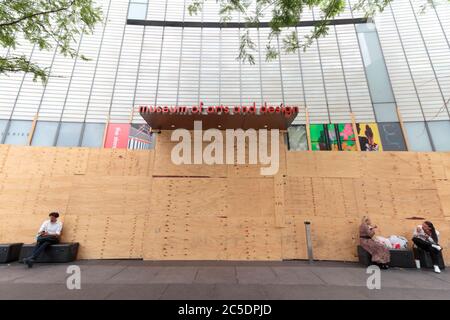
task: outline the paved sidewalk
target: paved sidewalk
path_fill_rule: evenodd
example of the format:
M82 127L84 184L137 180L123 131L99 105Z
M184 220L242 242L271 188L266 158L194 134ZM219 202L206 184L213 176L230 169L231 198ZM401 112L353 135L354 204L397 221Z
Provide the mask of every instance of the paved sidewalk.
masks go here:
M402 269L392 269L381 272L381 290L368 290L366 284L368 275L365 268L353 263L327 262L316 262L312 265L303 261L266 262L166 261L114 260L84 260L69 264L36 264L33 269L26 269L23 264L0 265L0 299L227 299L389 299L450 299L450 271L444 271L437 275L430 270ZM81 290L68 290L66 286L67 270L68 265L78 265L81 270Z

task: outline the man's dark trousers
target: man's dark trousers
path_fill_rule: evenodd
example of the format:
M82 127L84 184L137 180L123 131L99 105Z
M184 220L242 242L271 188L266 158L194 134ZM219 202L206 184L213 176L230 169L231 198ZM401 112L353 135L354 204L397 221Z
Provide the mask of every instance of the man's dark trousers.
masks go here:
M58 238L54 237L50 237L46 236L47 237L38 237L36 246L35 247L32 254L32 255L28 258L33 260L37 259L42 252L50 245L59 243L59 242Z
M439 257L442 253L441 251L433 247L431 242L429 242L417 237L415 237L412 239L415 245L425 251L429 252L433 265L438 265L439 263Z

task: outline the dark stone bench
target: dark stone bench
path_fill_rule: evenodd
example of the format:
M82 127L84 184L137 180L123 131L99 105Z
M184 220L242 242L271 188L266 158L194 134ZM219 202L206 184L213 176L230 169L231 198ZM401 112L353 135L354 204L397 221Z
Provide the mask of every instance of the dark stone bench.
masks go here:
M36 262L49 263L60 263L71 262L77 259L76 258L78 253L79 243L61 243L57 244L49 245L46 249L36 260ZM24 244L20 252L20 261L27 257L31 256L33 250L36 244Z
M10 244L0 244L0 263L8 263L10 262L17 261L19 258L20 253L23 243L12 243Z
M411 268L415 268L414 254L412 250L404 249L390 249L390 266L392 267ZM358 254L358 258L360 263L366 266L373 264L371 260L371 256L369 252L368 252L362 247L359 244L357 248Z
M414 257L420 261L421 268L433 268L433 264L429 252L427 252L417 247L413 248L414 253ZM443 270L445 269L445 263L443 259L442 252L440 255L439 253L438 264L439 268Z

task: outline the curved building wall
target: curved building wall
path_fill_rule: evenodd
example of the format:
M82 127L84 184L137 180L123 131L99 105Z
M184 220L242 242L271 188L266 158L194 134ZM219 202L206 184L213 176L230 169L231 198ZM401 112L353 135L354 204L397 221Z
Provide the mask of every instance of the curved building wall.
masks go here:
M82 35L75 46L80 52L89 57L89 61L65 58L54 51L42 52L31 46L21 46L9 54L26 53L35 61L49 66L52 76L46 85L33 82L31 75L17 74L0 76L0 125L3 143L16 143L9 132L15 128L28 128L28 124L20 120L30 121L36 118L50 128L57 121L53 145L85 145L83 136L88 123L96 124L133 122L144 123L138 114L131 114L134 106L142 104L174 105L217 104L237 104L268 103L307 106L311 124L349 123L353 112L357 123L399 123L395 108L399 109L412 151L450 150L450 143L442 139L443 134L450 134L449 108L444 104L450 97L450 24L450 4L444 3L421 14L419 1L397 0L375 19L376 28L371 24L348 24L331 26L329 35L313 44L307 51L289 55L283 53L275 61L265 62L264 50L269 30L265 28L249 30L261 51L254 52L255 66L238 62L239 38L243 31L238 28L209 28L174 26L147 26L127 24L127 18L155 21L196 22L219 22L218 9L216 2L207 2L204 11L197 16L190 16L185 8L189 0L137 0L99 1L104 10L105 22L98 25L93 35ZM345 13L338 19L348 19L362 16L352 11L350 2ZM317 11L304 13L303 20L312 20L321 15ZM298 27L299 38L309 33L312 27ZM305 114L299 114L295 124L305 124ZM66 136L77 135L75 139L59 138L60 132L67 132ZM243 22L245 17L233 16L234 22Z

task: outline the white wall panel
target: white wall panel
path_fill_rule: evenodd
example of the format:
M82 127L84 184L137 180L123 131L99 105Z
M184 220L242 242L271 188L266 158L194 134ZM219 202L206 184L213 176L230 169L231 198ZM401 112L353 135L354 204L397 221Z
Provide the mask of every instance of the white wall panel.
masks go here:
M236 58L236 53L239 49L239 33L238 29L226 29L222 29L221 42L221 103L225 105L233 105L240 104L240 93L241 87L240 70L240 63Z
M355 117L355 120L359 122L371 122L375 121L374 115L362 59L361 56L357 37L354 25L349 25L347 26L339 26L336 28L337 32L337 36L339 43L339 47L348 93L351 109Z
M280 65L279 58L267 61L266 56L266 47L269 43L268 38L270 30L265 28L259 30L259 39L261 55L261 74L263 103L266 102L272 105L279 105L284 102L281 73L280 72ZM276 48L278 47L277 40L278 39L274 38L271 45Z
M24 74L20 73L11 73L7 74L0 75L0 119L10 119L13 113L15 103L19 96L20 87L23 82L24 78ZM21 36L20 36L17 41L19 45L17 46L15 51L10 50L9 56L19 56L23 55L30 56L32 51L33 46L29 45L25 42ZM16 119L21 119L20 117Z
M84 35L80 47L80 53L87 57L90 60L86 61L79 59L76 63L69 90L62 118L65 121L83 121L86 115L88 103L95 72L97 62L101 48L100 47L104 29L109 23L105 21L103 24L98 24L93 35ZM106 20L109 12L108 11L110 0L104 0L102 8L103 8L104 18Z
M324 81L327 94L328 105L330 114L330 119L332 123L345 123L351 121L349 101L346 89L346 85L344 75L340 58L340 54L334 27L331 26L327 37L319 40Z
M264 102L262 100L261 85L260 65L259 63L260 59L264 59L262 56L261 58L258 49L253 52L252 53L255 59L255 63L256 64L252 65L247 62L241 64L242 105L250 105L254 103L258 105ZM258 42L258 37L256 29L250 29L250 36L257 45ZM237 51L236 55L237 57L238 53Z
M322 74L317 43L314 43L305 51L300 52L304 81L306 104L310 117L311 123L329 123L329 118L325 95L325 89ZM304 36L311 32L311 28L299 28L299 40L303 41Z
M86 118L90 121L98 121L103 122L107 120L111 104L111 100L120 57L122 40L124 33L125 24L128 5L127 1L112 1L108 21L106 27L101 51L98 59L98 63L95 77L93 84L91 96Z
M201 34L197 28L185 28L183 42L183 52L181 60L178 103L179 105L190 106L195 105L199 103L199 97L198 95L199 91L201 44Z
M139 66L140 55L143 39L144 27L140 26L134 26L128 25L125 31L124 40L117 73L117 77L113 94L110 116L110 122L128 122L132 111L135 90Z
M176 95L178 87L178 77L180 61L179 57L181 41L181 28L165 27L164 39L159 72L159 77L157 97L157 105L176 105Z
M13 118L16 119L32 120L36 114L37 114L42 95L44 91L44 87L43 83L39 80L33 82L33 76L30 74L26 75L16 102L14 111ZM40 51L35 49L31 58L33 62L45 66L50 67L52 62L53 53L55 49L48 51Z
M305 99L300 60L300 52L292 53L287 53L282 49L280 53L281 68L283 79L282 83L283 87L285 104L289 106L299 106L301 111L297 116L294 122L296 124L304 124L306 121L306 115L304 111L305 105ZM280 35L280 48L282 45L282 39L290 32L286 31Z
M280 58L270 62L265 62L265 46L269 29L260 29L259 47L254 53L256 65L242 64L236 59L239 51L239 29L224 29L166 27L163 40L163 27L125 26L128 0L112 0L106 24L98 26L94 35L84 35L79 49L90 61L73 60L56 54L50 79L47 86L32 81L32 76L18 73L0 77L0 119L32 119L40 107L39 120L104 122L109 116L112 122L128 122L132 105L163 104L196 105L200 99L207 105L220 103L230 105L268 102L274 104L284 103L308 107L312 123L349 122L351 109L359 122L375 121L354 25L331 27L329 35L303 52L292 54L281 53ZM445 3L418 15L419 6L413 1L413 10L409 0L401 0L392 2L393 14L389 8L376 18L377 27L397 104L405 121L423 121L422 108L427 120L446 120L450 117L443 106L444 98L450 98L450 4ZM191 0L149 0L148 20L192 21L219 22L217 1L206 1L203 13L191 17L185 8ZM45 66L51 66L54 51L37 51L33 53L33 60ZM320 12L316 11L314 17L310 10L305 10L301 19L307 21L319 16ZM30 55L33 46L26 45L16 49L16 54L23 53ZM348 9L338 18L349 18L362 15ZM298 28L300 41L312 28ZM99 0L106 15L110 0ZM258 45L258 30L251 29L252 38ZM305 123L305 116L301 112L295 123ZM262 20L269 21L270 13ZM233 21L240 21L235 14ZM142 121L137 114L135 120Z
M161 27L146 27L145 35L142 50L141 63L136 90L135 105L150 104L155 104L156 90L157 83L161 49L163 28Z
M204 28L203 31L202 52L201 59L200 84L200 99L206 106L211 105L219 105L220 101L220 65L220 29L214 28Z

